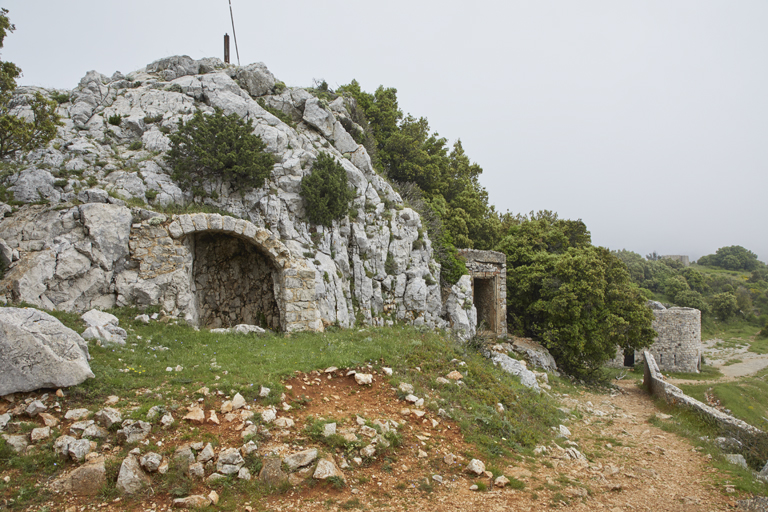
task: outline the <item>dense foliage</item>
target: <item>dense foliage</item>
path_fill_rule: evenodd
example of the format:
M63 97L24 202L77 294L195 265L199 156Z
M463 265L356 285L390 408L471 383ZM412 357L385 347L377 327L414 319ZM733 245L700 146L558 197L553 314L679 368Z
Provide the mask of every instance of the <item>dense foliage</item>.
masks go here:
M700 265L704 265L721 268L729 270L737 270L752 271L760 268L764 268L765 264L759 261L756 254L740 246L729 246L720 248L716 252L716 254L703 256L696 262Z
M56 112L57 102L48 99L38 92L33 95L28 95L13 97L13 93L16 88L16 80L21 74L21 69L11 62L0 61L0 158L7 158L21 152L27 152L45 145L57 135L57 126L61 124L60 118ZM16 29L7 16L8 10L3 8L0 11L0 48L2 48L5 36ZM23 118L19 115L26 107L30 108Z
M349 186L346 171L332 156L324 152L320 152L313 165L311 174L304 177L301 182L301 195L305 203L306 214L310 221L315 224L330 226L333 220L337 220L343 217L348 213L350 201L355 198L355 190Z
M615 355L618 348L639 349L650 345L655 335L651 327L653 315L638 287L632 283L624 264L606 249L593 246L584 222L558 219L552 212L541 212L527 217L519 217L516 223L509 226L506 236L497 248L507 254L507 301L508 327L510 331L538 339L547 347L564 370L575 375L590 375Z
M199 111L187 122L180 121L178 130L170 135L171 147L166 159L173 170L172 176L182 188L198 196L208 195L205 190L205 184L217 179L221 179L231 184L234 190L243 191L250 188L260 188L270 174L274 164L273 156L264 151L265 145L261 138L253 133L252 120L245 121L235 113L225 116L222 110L217 108L212 115L206 115Z
M396 89L380 87L372 94L362 91L358 83L353 81L335 92L353 97L356 103L353 115L355 122L366 129L367 134L359 137L372 157L374 164L392 180L399 184L415 184L421 192L422 213L433 214L438 225L439 236L430 233L438 253L437 258L444 270L442 279L453 284L465 271L456 253L456 248L492 249L501 238L501 221L494 207L488 203L488 193L478 182L483 168L470 161L458 139L450 148L446 139L431 131L427 119L404 116L398 105Z

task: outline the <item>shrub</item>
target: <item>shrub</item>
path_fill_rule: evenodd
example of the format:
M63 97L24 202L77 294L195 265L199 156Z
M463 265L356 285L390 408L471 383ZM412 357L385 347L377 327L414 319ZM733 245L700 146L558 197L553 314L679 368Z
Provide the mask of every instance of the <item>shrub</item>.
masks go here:
M52 100L56 102L58 104L62 104L68 102L70 99L70 94L65 92L53 91L50 96Z
M140 141L139 140L132 142L129 146L129 150L141 150L143 146L143 143Z
M184 190L191 191L197 195L204 195L203 183L208 180L220 178L231 183L238 190L261 187L273 168L274 161L271 155L263 150L266 146L259 136L252 134L252 120L245 121L235 114L225 115L218 107L212 115L205 115L199 111L186 123L180 121L178 130L169 136L172 145L166 159L173 170L172 176Z
M158 191L153 189L149 189L145 191L145 196L147 200L152 201L157 197L158 193Z
M303 178L301 184L301 195L304 200L308 218L312 223L329 226L333 220L337 220L348 214L350 201L355 197L355 190L349 187L346 171L331 155L321 152L314 163L311 174Z
M108 123L115 126L119 126L121 124L122 116L118 114L115 114L108 117Z
M711 299L711 306L713 312L720 321L727 321L736 314L738 310L738 306L736 298L731 292L725 292L714 295Z

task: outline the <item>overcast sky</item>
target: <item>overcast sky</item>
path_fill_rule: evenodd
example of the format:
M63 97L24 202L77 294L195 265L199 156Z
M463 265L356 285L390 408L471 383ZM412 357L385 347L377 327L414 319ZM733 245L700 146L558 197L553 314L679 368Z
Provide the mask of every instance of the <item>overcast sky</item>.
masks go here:
M557 211L561 217L585 220L595 244L641 253L687 254L694 259L728 245L743 245L768 262L768 4L765 0L519 1L289 1L232 0L241 63L264 62L277 78L293 86L311 86L313 79L326 79L332 88L356 79L371 93L380 85L397 88L402 111L428 119L432 128L451 142L460 138L468 155L485 169L481 180L498 210L517 213L545 209ZM164 56L183 54L193 57L222 56L223 34L232 32L227 0L69 0L0 0L18 30L6 38L1 60L14 61L25 73L19 84L72 89L88 70L128 73Z

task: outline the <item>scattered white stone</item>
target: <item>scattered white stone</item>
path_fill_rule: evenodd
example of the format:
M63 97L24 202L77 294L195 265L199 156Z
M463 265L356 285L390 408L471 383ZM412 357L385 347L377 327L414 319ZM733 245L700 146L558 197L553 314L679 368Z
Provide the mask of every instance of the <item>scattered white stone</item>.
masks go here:
M272 389L262 386L260 388L259 396L263 398L268 397Z
M284 417L278 417L274 422L275 426L286 429L291 428L295 425L295 421L290 418Z
M272 423L276 418L276 412L273 408L269 408L264 410L261 414L262 420L265 423Z
M336 429L337 425L334 421L333 423L327 423L324 425L323 434L324 437L328 437L336 434Z
M329 457L320 460L313 474L313 478L320 480L324 480L333 477L337 477L346 482L346 479L344 475L333 460L333 459Z
M184 419L199 424L205 422L205 414L204 410L198 407L194 407L188 412L189 413L182 418Z
M244 457L258 450L258 446L254 441L250 440L240 448L241 453Z
M39 400L34 400L29 404L25 410L26 413L31 417L38 415L38 414L47 410L47 407Z
M502 488L506 487L506 485L508 485L510 481L505 476L501 475L494 480L494 486Z
M415 391L413 385L409 384L410 383L401 382L398 387L398 389L402 392L407 394L411 394Z
M312 448L283 457L283 461L292 472L298 469L309 465L316 460L319 451L315 448Z
M149 452L141 457L140 462L141 466L148 472L157 472L162 462L163 458L160 454L153 452Z
M160 421L161 425L165 428L169 427L174 423L174 419L171 413L167 413L165 414L164 414Z
M459 372L455 370L446 375L447 379L456 380L454 381L463 379L463 375Z
M571 433L569 429L565 426L561 424L557 429L558 431L558 437L563 437L567 439L571 436Z
M90 409L74 409L72 410L68 410L65 414L65 419L70 420L78 420L82 419L86 417L90 414Z
M242 467L238 472L238 479L249 481L253 478L252 477L248 468L244 467Z
M355 376L355 381L356 381L358 385L371 385L373 381L373 375L371 374L366 374L356 373Z
M242 408L246 405L246 402L243 396L239 393L236 393L232 400L232 406L233 410L238 410Z
M150 320L149 316L145 314L140 314L142 315L137 315L133 320L141 322L145 324L149 324Z
M32 442L38 442L49 438L51 434L51 428L46 426L47 427L34 428L30 434L30 438Z
M382 371L383 371L385 375L390 376L393 374L393 369L388 367L382 367Z
M481 475L486 471L485 466L483 462L477 459L472 459L468 465L465 469L466 472L475 474L476 475Z
M374 456L376 451L376 447L372 444L369 444L360 450L360 453L363 457L370 458Z

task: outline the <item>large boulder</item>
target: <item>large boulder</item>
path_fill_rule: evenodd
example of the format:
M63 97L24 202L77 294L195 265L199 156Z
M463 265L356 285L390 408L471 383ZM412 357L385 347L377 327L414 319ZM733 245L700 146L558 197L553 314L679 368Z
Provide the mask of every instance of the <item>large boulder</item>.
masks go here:
M87 343L75 332L47 313L31 308L0 308L0 358L3 362L3 370L0 374L0 396L11 393L32 391L41 388L56 388L73 386L95 376L88 365L89 356Z
M265 64L261 63L254 63L237 69L235 77L239 83L251 96L256 97L262 96L270 92L274 87L276 83L275 77L267 68Z

